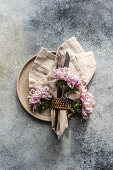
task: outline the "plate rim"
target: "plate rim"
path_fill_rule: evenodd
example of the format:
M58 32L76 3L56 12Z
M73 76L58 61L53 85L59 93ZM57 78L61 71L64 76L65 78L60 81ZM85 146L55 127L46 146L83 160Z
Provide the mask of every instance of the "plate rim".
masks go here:
M25 110L32 116L36 118L44 121L51 122L51 118L38 114L39 115L33 114L33 112L28 110L23 104L21 100L20 94L19 91L20 91L19 88L19 82L21 74L25 67L31 60L36 58L37 55L35 55L31 57L23 66L20 70L18 75L16 85L16 89L19 101ZM51 53L56 54L56 51L50 51Z

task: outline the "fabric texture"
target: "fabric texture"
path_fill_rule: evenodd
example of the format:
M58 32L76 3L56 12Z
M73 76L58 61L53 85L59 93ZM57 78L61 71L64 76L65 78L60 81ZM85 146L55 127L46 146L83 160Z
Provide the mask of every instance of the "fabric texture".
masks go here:
M59 56L63 56L66 54L66 50L69 53L70 57L70 59L69 68L77 70L79 73L83 82L83 86L86 87L92 78L96 70L96 62L92 51L86 52L84 51L82 47L74 36L61 45L58 49L55 56L53 53L52 53L43 48L42 47L39 53L38 53L36 58L33 64L29 74L29 87L31 88L36 84L40 86L47 85L49 86L54 97L57 97L57 89L55 85L56 84L51 83L51 74L53 69L56 68L59 58ZM54 109L51 109L51 117L51 121L52 127L56 134L57 134L58 138L62 138L61 137L66 127L67 128L68 126L68 121L67 114L65 110L60 110L59 123L59 127L56 131L54 126L55 124L55 118L56 114ZM76 94L68 93L68 97L72 99L76 99L78 96L77 92ZM50 109L48 109L45 111L49 113Z

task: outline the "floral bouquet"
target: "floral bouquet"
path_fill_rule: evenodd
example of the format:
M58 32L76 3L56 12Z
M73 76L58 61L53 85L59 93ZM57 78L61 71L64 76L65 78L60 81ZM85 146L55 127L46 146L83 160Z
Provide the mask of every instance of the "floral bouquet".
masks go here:
M35 112L37 109L39 113L45 112L44 111L48 108L56 109L57 110L57 114L58 116L56 120L57 121L56 125L56 129L58 128L59 124L59 110L66 110L67 114L67 117L73 119L73 116L77 115L81 115L82 119L86 120L89 117L93 110L95 102L94 99L93 95L87 91L84 87L82 82L81 77L77 71L67 67L68 65L69 64L65 65L64 63L64 67L59 67L57 64L57 66L53 71L51 77L51 82L56 85L57 89L59 93L58 98L56 98L51 94L49 86L44 86L42 87L36 86L31 89L30 88L28 99L30 108ZM65 95L70 92L71 92L75 94L77 93L78 94L78 98L74 100L68 98L67 96ZM69 57L68 51L66 54ZM69 63L69 58L68 61Z

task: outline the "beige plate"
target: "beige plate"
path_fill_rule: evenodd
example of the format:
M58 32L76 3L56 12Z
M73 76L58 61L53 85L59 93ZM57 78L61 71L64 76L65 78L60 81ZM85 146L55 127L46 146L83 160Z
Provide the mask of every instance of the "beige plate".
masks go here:
M35 56L31 58L23 67L20 72L17 82L17 93L20 101L25 110L30 114L35 117L42 120L47 121L51 121L50 113L49 116L46 112L46 111L41 114L37 113L39 112L35 113L29 108L28 101L27 97L29 92L28 80L29 72L36 57L37 56ZM51 52L54 54L56 54L56 52Z

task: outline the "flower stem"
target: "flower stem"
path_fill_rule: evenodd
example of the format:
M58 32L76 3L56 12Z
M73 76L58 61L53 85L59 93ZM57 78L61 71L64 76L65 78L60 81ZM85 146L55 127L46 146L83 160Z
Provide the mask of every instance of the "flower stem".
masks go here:
M59 127L59 118L60 110L58 110L58 114L57 117L58 115L57 124L57 129L56 127L57 131Z

